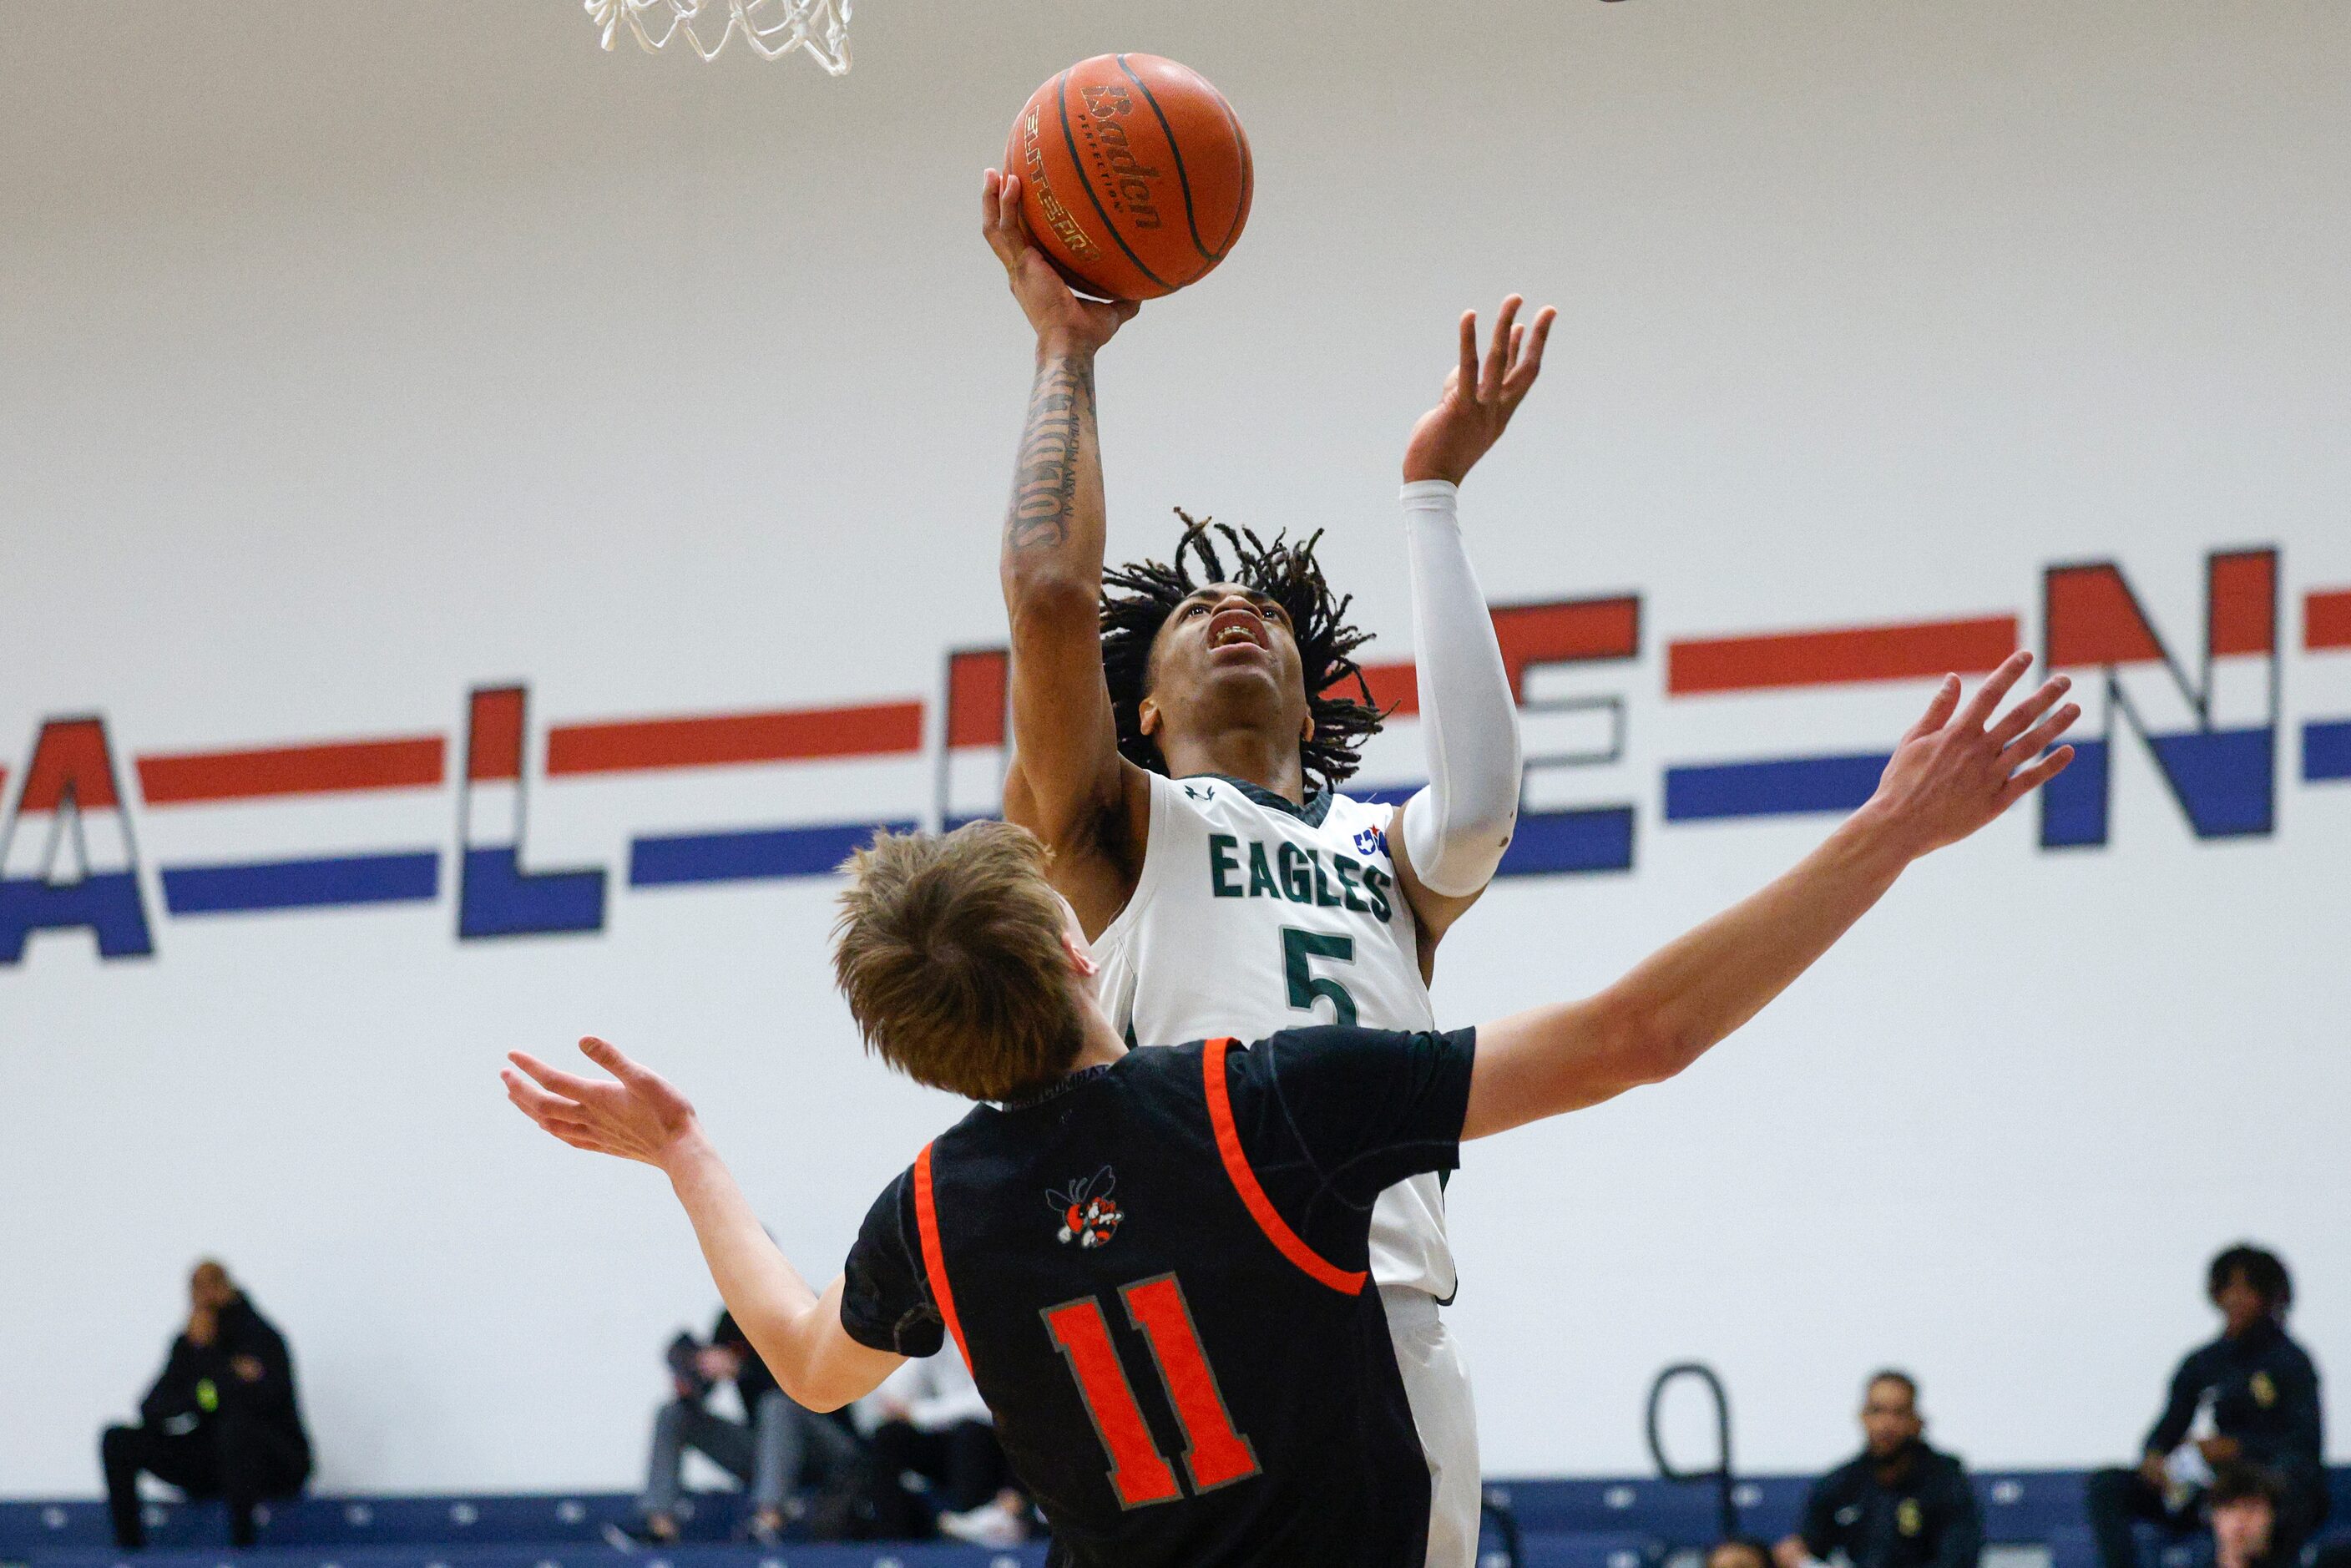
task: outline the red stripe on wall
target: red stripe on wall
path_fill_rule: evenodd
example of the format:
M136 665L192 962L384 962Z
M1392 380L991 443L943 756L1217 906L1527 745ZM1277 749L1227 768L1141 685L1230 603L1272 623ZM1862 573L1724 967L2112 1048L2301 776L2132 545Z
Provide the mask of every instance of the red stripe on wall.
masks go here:
M1626 595L1492 608L1490 614L1514 699L1524 701L1524 676L1531 666L1630 657L1638 654L1639 598ZM1396 717L1408 717L1417 714L1416 666L1411 660L1362 666L1374 706ZM1356 695L1353 682L1343 682L1332 688L1333 695Z
M697 767L827 758L890 755L919 751L922 742L923 706L918 701L844 707L555 727L549 733L548 771L551 775Z
M2208 568L2208 646L2212 656L2273 653L2276 646L2276 551L2262 549L2212 556Z
M2351 588L2310 592L2304 600L2304 647L2311 651L2351 647Z
M469 709L466 776L469 781L491 781L520 779L526 695L522 687L478 689L472 694Z
M144 800L151 805L292 795L432 787L444 781L445 742L438 736L368 741L329 743L206 753L141 756L135 762Z
M1004 745L1007 741L1009 654L1006 649L954 651L948 657L946 744L951 747Z
M1395 716L1411 716L1417 713L1416 666L1411 660L1394 663L1364 665L1361 667L1374 706ZM1361 695L1352 682L1343 682L1331 689L1331 695L1359 700Z
M2019 646L2019 620L2011 615L1729 638L1684 640L1668 645L1667 692L1674 695L1901 680L1992 670Z

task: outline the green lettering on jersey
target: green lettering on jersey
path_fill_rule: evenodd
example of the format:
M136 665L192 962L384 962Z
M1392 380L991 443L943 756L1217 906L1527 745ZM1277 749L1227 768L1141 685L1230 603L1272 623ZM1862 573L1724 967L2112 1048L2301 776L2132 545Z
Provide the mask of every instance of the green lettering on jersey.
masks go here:
M1285 841L1277 845L1277 859L1280 866L1284 892L1290 902L1311 904L1313 901L1311 875L1305 857L1294 843Z
M1238 841L1232 834L1211 833L1208 840L1211 865L1213 895L1221 898L1236 898L1243 896L1243 890L1238 882L1231 879L1231 874L1238 871Z
M1259 896L1281 897L1281 891L1268 862L1264 843L1252 840L1249 844L1249 895L1253 898Z
M1312 867L1312 878L1315 894L1315 904L1320 907L1335 908L1341 906L1341 899L1332 894L1319 850L1309 850L1307 853Z
M1359 885L1356 879L1360 869L1356 862L1347 855L1334 851L1332 857L1333 868L1341 888L1344 906L1353 912L1369 913L1369 906L1359 896Z
M1372 903L1372 912L1380 922L1389 923L1393 911L1385 891L1392 883L1391 878L1377 867L1367 865L1364 869L1364 877Z

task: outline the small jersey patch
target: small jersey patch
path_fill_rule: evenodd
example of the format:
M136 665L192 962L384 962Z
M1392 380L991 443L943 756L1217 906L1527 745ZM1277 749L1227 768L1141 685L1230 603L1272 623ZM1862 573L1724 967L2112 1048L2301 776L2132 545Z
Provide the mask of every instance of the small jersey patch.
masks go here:
M1073 1182L1067 1191L1048 1191L1047 1205L1062 1218L1057 1238L1060 1242L1091 1249L1105 1245L1113 1239L1124 1216L1111 1196L1116 1184L1113 1168L1106 1165L1092 1177Z

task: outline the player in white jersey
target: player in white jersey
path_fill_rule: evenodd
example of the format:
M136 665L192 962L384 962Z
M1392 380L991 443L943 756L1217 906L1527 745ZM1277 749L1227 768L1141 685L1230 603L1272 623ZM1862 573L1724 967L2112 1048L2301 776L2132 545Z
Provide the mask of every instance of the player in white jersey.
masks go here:
M1534 384L1553 310L1515 326L1519 299L1507 299L1482 359L1474 314L1461 319L1458 365L1406 448L1404 502L1413 584L1419 705L1432 783L1403 806L1364 803L1336 792L1380 718L1350 654L1365 641L1322 579L1313 544L1190 525L1174 559L1103 572L1104 509L1092 378L1095 352L1137 308L1078 299L1025 235L1015 179L988 173L983 225L1038 336L1038 368L1004 539L1003 577L1011 625L1014 760L1006 783L1006 812L1053 849L1053 882L1073 905L1102 967L1102 997L1112 1023L1140 1045L1170 1045L1230 1032L1249 1039L1313 1021L1417 1031L1436 1027L1426 984L1440 938L1486 888L1514 829L1520 779L1516 709L1499 647L1454 517L1456 489ZM1374 1212L1370 1255L1432 1479L1429 1568L1468 1568L1474 1559L1482 1497L1469 1380L1437 1310L1457 1290L1437 1178L1425 1175L1386 1191Z

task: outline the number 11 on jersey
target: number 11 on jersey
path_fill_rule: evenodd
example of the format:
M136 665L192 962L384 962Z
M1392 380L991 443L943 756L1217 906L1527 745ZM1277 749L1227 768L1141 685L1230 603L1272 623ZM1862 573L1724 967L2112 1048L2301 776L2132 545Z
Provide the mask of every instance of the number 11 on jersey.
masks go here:
M1178 1282L1171 1272L1129 1284L1119 1290L1130 1322L1145 1341L1187 1445L1183 1458L1195 1495L1257 1475L1259 1466L1248 1439L1236 1431ZM1049 1332L1068 1363L1111 1465L1109 1479L1123 1508L1176 1500L1183 1495L1171 1468L1156 1448L1111 1336L1109 1325L1098 1299L1087 1296L1047 1310L1042 1313Z

